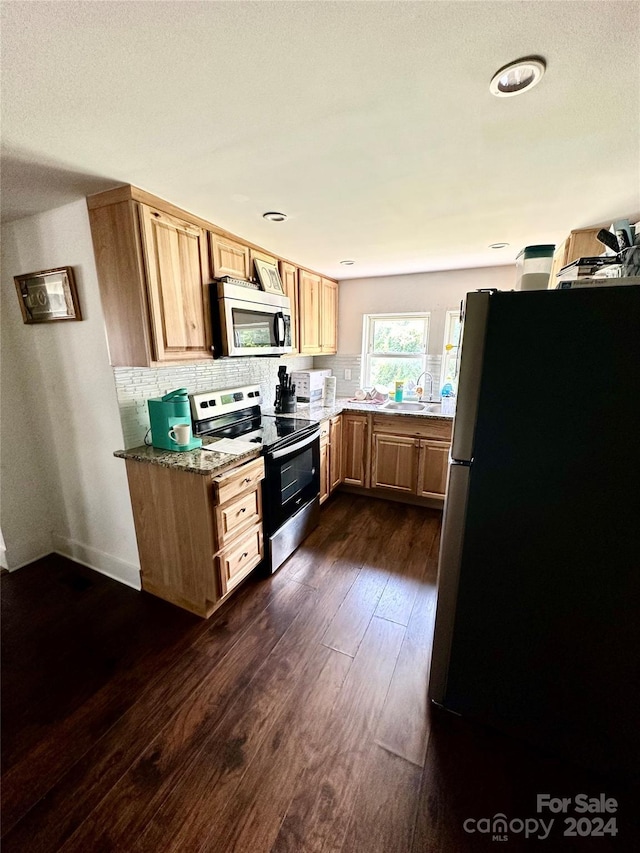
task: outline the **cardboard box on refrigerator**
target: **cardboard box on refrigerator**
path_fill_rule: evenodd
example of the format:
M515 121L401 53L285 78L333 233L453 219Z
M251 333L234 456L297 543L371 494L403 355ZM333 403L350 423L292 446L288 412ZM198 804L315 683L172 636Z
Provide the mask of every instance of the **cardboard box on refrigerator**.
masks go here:
M313 369L315 370L297 371L291 373L292 381L296 386L296 399L300 402L310 403L311 402L318 402L322 399L324 378L332 375L331 369Z

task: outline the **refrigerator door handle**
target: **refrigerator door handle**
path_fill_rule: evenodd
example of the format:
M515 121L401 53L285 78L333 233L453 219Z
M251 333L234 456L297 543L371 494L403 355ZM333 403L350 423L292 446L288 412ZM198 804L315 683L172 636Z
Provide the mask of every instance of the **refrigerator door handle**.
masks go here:
M438 594L428 696L432 701L443 705L445 700L450 659L464 537L471 465L453 462L449 468L446 503L445 503L438 570Z

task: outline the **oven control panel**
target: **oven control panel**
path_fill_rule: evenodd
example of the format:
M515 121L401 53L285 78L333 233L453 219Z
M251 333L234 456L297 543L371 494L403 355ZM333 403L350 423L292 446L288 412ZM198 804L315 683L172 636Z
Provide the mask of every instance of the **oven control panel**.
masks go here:
M261 400L260 386L255 385L230 389L206 391L190 395L192 417L194 421L209 419L218 415L225 414L260 404Z

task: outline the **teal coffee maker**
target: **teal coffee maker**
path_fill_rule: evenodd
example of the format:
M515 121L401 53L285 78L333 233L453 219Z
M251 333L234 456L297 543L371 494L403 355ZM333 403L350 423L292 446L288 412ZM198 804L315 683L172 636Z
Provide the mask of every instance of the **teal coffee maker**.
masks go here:
M161 398L148 399L148 405L151 431L152 445L157 448L179 452L192 450L202 446L202 440L191 435L191 419L187 389L180 388L166 394ZM189 425L188 442L184 444L178 444L175 427L180 427L180 425Z

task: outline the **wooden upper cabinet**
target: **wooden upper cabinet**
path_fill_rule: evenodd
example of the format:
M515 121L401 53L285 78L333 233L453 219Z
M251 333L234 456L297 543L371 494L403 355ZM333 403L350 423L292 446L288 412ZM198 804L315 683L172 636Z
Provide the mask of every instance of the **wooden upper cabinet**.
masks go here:
M321 352L325 354L333 354L337 353L337 341L338 289L337 282L322 278L321 283L321 331L320 336Z
M571 231L570 235L556 248L553 259L549 282L549 288L553 290L556 286L556 276L562 267L582 257L599 256L604 250L604 246L598 241L596 236L600 228L586 228Z
M291 306L291 329L292 351L294 354L299 352L299 326L298 321L299 307L298 284L298 268L294 265L284 261L280 261L280 274L282 281L285 294L289 297Z
M171 361L211 356L208 330L208 299L205 290L206 248L203 229L145 205L140 205L140 214L143 251L147 281L154 353L156 361Z
M301 354L321 354L321 305L322 281L320 276L301 269L299 275L299 349Z
M337 283L305 270L299 270L299 349L302 354L335 354L337 350L337 308L338 304Z
M337 284L316 274L298 270L297 266L222 232L219 227L131 185L124 185L86 198L102 304L107 330L110 359L112 366L148 367L160 363L210 358L209 281L226 276L246 280L256 278L254 261L259 258L280 266L283 288L291 301L293 351L309 355L336 352Z
M209 232L212 277L218 278L226 276L247 280L251 278L252 273L249 247L213 232Z

